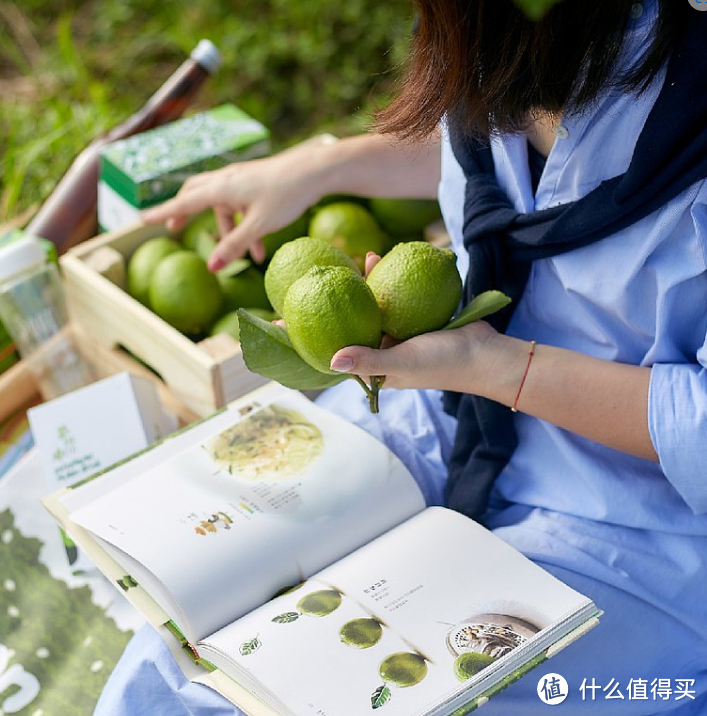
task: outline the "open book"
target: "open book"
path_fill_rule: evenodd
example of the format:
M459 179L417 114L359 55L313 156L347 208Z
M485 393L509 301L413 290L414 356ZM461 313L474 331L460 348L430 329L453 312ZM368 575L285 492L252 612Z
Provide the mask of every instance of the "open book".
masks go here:
M44 503L70 535L172 644L187 677L213 686L252 716L357 716L377 708L389 716L461 715L470 711L595 624L598 610L590 600L567 587L475 522L445 508L427 508L417 484L399 459L366 432L317 407L302 395L277 386L259 390L221 412L98 477L50 496Z

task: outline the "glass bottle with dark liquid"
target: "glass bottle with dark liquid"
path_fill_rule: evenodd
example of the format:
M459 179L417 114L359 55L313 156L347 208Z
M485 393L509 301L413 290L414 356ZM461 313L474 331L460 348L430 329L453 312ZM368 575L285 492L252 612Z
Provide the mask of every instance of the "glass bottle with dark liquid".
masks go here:
M150 98L141 109L119 125L89 144L78 156L25 230L30 234L48 239L55 243L60 253L95 234L97 230L96 205L100 163L100 149L109 143L167 123L182 116L204 82L220 65L221 57L217 48L209 40L201 40L189 57Z

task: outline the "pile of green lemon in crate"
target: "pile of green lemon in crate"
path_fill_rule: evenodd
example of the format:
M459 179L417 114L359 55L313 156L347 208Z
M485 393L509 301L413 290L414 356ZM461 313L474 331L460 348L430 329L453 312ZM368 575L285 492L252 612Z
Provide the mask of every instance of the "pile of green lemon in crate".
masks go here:
M425 227L440 217L437 201L414 199L365 199L349 197L328 197L288 226L263 238L267 258L264 264L258 265L247 259L236 260L216 274L209 272L206 262L218 240L218 231L213 213L209 211L195 217L187 226L179 238L159 237L146 241L131 255L127 268L127 289L130 294L182 333L197 338L222 332L239 338L238 308L267 320L278 317L268 297L264 276L269 261L278 249L287 242L307 236L322 240L347 254L362 272L366 253L372 251L382 256L400 241L419 240Z

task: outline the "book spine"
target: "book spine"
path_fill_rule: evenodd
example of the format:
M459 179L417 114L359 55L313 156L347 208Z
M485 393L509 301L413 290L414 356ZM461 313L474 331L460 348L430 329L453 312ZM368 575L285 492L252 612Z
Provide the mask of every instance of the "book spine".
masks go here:
M182 650L187 656L191 662L209 672L213 672L217 669L212 663L200 656L195 646L188 641L175 622L170 620L163 625L177 640Z

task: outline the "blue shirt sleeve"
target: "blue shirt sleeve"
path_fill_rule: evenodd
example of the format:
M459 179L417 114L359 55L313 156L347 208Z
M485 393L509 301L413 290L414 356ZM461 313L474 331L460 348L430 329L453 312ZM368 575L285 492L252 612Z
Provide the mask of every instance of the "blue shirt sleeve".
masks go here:
M652 367L649 392L648 417L650 435L665 475L695 514L707 514L707 370L702 365L657 364Z
M656 363L652 368L649 391L648 418L650 435L665 475L695 514L707 514L707 339L700 335L695 342L703 341L691 363ZM691 223L696 233L702 256L694 258L707 266L707 182L704 182L690 212ZM701 294L686 294L682 299L690 302L691 297L698 301ZM707 283L707 272L703 272L699 280ZM687 307L683 305L683 313L689 315ZM706 305L697 309L707 312ZM673 306L674 310L680 310L680 306ZM677 323L678 317L672 316Z

